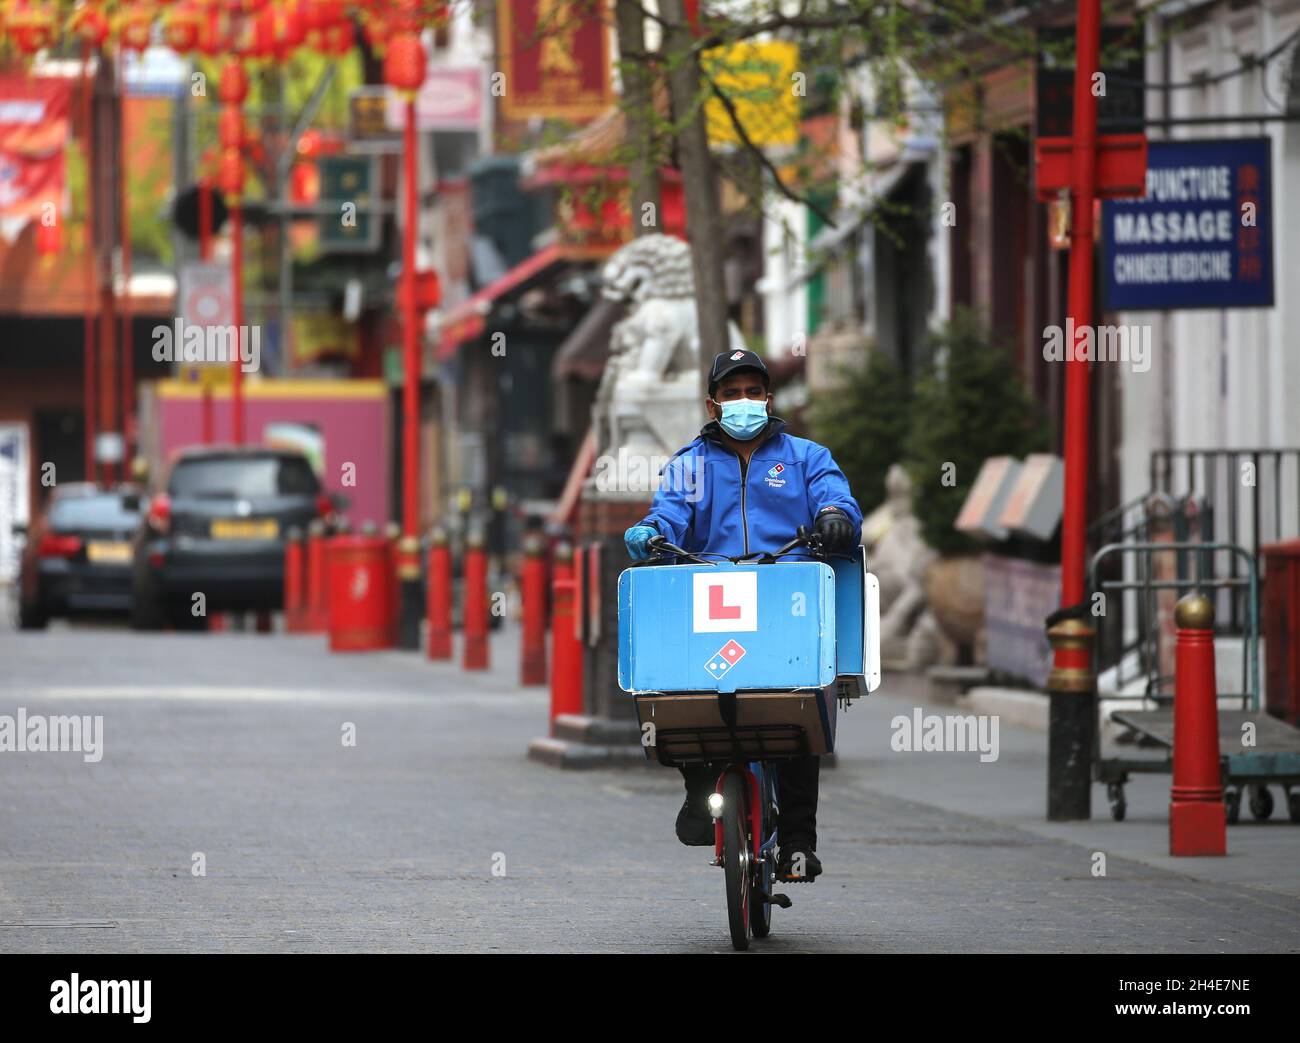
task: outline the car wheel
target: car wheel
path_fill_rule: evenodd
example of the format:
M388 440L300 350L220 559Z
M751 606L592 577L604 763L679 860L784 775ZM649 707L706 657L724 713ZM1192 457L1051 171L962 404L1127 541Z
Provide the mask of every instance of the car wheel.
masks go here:
M21 630L42 630L47 627L49 620L49 614L37 605L20 600L19 609L19 626Z
M164 622L162 601L155 584L144 568L137 568L133 580L133 594L130 621L131 626L134 630L147 631L161 630Z
M179 632L189 632L206 631L208 627L208 620L206 616L194 616L190 602L184 601L175 605L168 613L168 621L172 628Z

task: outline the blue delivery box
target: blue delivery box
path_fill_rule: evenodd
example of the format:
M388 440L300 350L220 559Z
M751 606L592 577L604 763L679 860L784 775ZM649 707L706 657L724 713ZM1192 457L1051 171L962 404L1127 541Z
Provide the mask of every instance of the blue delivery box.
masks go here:
M836 575L829 565L814 560L761 564L676 565L627 568L619 577L619 685L634 697L647 746L663 764L748 757L756 760L833 751L836 715Z

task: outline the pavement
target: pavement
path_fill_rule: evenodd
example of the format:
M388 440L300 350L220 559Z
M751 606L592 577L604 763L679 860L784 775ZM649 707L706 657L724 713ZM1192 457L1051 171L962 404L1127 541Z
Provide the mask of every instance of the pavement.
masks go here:
M711 850L682 848L672 830L682 791L676 773L659 767L563 772L526 759L528 741L546 732L548 692L518 687L517 630L492 635L492 670L473 674L408 653L329 654L323 637L252 634L137 634L118 627L56 625L43 634L0 631L0 713L102 715L103 759L89 764L80 753L0 752L0 952L385 951L729 952L722 873L708 865ZM1097 788L1092 822L1045 823L1045 735L1004 724L996 760L982 764L977 753L904 753L890 749L891 720L914 713L953 713L918 702L919 681L891 674L882 691L854 706L840 721L838 767L822 771L819 853L827 869L816 884L788 887L794 908L775 911L773 934L750 952L1300 952L1300 830L1284 818L1229 827L1226 859L1172 859L1166 854L1168 778L1140 778L1130 786L1128 821L1113 824Z

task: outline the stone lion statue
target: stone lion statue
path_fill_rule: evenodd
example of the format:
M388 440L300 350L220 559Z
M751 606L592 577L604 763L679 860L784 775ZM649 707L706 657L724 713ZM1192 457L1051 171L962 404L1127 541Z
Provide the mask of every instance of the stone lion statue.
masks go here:
M668 457L694 437L702 423L698 326L690 247L680 239L660 233L636 238L611 256L602 271L602 296L627 303L629 315L611 329L610 354L592 409L598 450L602 458L637 459L644 471L646 461ZM730 331L731 345L743 348L743 340L733 324Z

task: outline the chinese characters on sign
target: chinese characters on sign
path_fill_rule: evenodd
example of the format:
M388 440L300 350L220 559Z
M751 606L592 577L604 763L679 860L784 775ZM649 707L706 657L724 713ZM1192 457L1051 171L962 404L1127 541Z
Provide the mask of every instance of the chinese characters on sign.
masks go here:
M511 0L498 4L498 48L505 81L500 98L502 115L507 121L537 117L585 121L601 114L614 102L610 81L610 31L601 5L581 0Z
M1103 202L1103 230L1106 246L1106 303L1108 310L1252 307L1273 306L1272 223L1270 182L1271 156L1269 138L1150 142L1145 198L1133 200L1114 199Z

